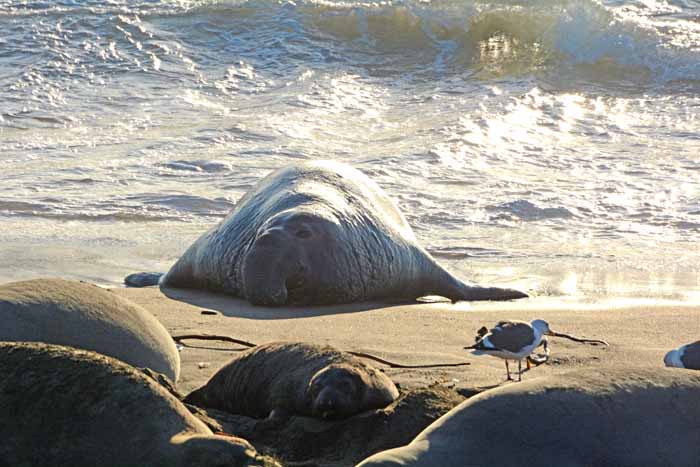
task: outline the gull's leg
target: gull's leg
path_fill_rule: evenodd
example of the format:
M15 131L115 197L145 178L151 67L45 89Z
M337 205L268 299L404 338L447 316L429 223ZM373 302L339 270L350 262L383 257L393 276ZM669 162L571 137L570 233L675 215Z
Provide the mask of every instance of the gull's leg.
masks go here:
M505 364L507 372L507 380L510 381L513 379L510 374L508 361L509 360L505 359Z
M518 360L518 377L519 375L518 381L522 381L522 360Z

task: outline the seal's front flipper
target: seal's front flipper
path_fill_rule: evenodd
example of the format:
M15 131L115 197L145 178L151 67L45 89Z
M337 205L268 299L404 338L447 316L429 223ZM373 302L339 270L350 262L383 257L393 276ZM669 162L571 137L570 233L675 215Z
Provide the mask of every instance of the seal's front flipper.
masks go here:
M286 423L293 415L289 410L284 408L278 407L271 410L267 418L262 421L273 426Z
M124 280L124 284L129 287L142 287L153 286L158 285L163 273L156 273L142 272L140 273L136 273L126 276Z

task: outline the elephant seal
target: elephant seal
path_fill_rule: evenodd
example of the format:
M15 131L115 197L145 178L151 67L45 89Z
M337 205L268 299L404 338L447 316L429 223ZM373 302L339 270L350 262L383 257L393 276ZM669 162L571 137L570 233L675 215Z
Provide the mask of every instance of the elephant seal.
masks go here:
M164 374L173 381L177 381L180 370L180 360L178 351L168 332L158 320L143 308L106 290L94 285L58 279L37 279L0 285L0 341L31 341L65 345L95 351L118 359L137 367L147 367Z
M700 457L700 405L697 400L700 389L700 376L695 372L657 368L631 369L627 367L610 367L574 371L555 376L541 378L484 392L467 400L429 426L407 446L378 453L362 462L357 467L419 466L424 467L509 466L562 466L573 467L596 466L696 466Z
M375 300L413 300L421 296L440 295L453 300L506 300L527 297L524 293L515 290L467 285L444 269L418 243L413 231L396 205L375 182L352 167L334 161L314 161L286 167L271 173L241 199L229 215L195 242L159 281L161 286L208 289L243 298L255 305L276 306L285 305L323 305ZM141 286L156 283L143 273L128 276L125 282Z
M129 365L97 353L68 347L28 342L2 342L0 349L0 464L11 466L82 466L93 465L186 467L202 466L279 466L275 461L259 455L248 442L240 438L216 436L179 401L155 381Z
M681 346L679 348L669 351L664 358L664 362L667 367L673 367L700 370L700 340L692 343Z
M264 418L270 415L298 415L329 419L345 418L363 411L385 407L398 397L398 390L392 381L383 373L350 354L337 350L332 347L305 343L270 343L246 350L222 368L202 387L189 394L184 400L192 404L256 418Z

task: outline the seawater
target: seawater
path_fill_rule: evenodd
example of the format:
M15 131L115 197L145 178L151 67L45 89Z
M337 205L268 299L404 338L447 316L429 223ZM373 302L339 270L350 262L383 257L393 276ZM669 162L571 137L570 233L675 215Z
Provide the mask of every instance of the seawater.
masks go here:
M150 0L0 1L0 280L56 275L117 285L125 274L142 270L165 271L193 240L223 217L241 196L269 171L297 161L326 158L348 162L371 176L397 201L424 246L452 271L466 280L524 288L534 295L588 299L623 297L698 300L700 289L700 4L697 0L365 1L317 0L180 1Z

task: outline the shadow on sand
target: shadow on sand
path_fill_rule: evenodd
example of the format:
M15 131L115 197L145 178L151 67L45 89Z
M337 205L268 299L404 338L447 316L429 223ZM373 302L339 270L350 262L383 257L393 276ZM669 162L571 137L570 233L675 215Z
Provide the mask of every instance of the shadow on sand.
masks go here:
M232 317L261 320L268 320L302 318L339 314L354 313L380 308L385 309L393 306L420 305L420 302L394 302L390 303L380 302L368 302L323 306L311 306L297 307L293 306L275 307L268 307L254 306L244 300L213 292L191 289L161 288L162 293L167 297L173 300L184 302L203 309L214 310L228 317ZM434 302L429 300L422 300L422 304Z

